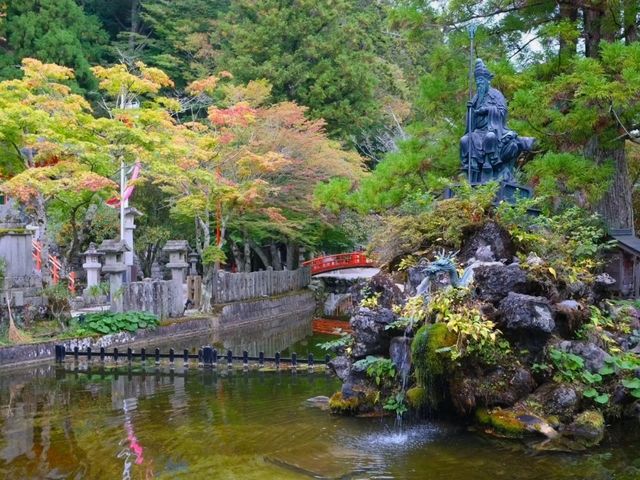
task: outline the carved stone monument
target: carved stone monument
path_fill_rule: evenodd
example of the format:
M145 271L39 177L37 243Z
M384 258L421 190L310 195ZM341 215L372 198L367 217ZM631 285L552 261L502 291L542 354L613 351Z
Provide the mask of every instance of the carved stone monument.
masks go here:
M519 137L517 133L509 129L507 125L507 118L508 114L507 103L501 92L491 86L491 80L493 76L482 60L478 59L475 64L474 74L477 92L468 105L466 131L460 142L460 154L462 169L468 177L470 184L483 184L493 180L515 185L514 169L518 157L524 152L531 151L534 145L535 139L528 137Z

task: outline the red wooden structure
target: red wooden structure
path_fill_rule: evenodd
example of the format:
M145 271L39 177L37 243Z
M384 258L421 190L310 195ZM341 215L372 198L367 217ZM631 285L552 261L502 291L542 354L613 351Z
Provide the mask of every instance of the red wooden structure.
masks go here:
M304 262L302 266L311 266L311 275L343 269L369 267L375 267L374 263L362 252L352 252L354 253L349 253L330 255L315 258L311 260Z
M51 280L54 285L58 284L62 270L62 266L59 259L53 255L49 255L48 262L51 272L52 277ZM32 240L33 253L32 254L37 272L42 270L42 244L36 240ZM71 293L75 295L76 289L75 283L76 277L75 272L71 272L68 276L68 288Z
M339 320L334 320L319 318L315 318L312 323L312 329L314 333L318 333L335 335L339 335L342 333L351 333L352 331L349 321Z

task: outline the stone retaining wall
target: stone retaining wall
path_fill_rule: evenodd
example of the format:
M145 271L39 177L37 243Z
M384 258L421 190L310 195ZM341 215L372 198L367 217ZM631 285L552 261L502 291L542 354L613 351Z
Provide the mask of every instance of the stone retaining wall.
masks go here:
M200 335L207 339L211 334L215 318L201 318L199 319L186 320L159 327L153 330L143 330L135 333L123 332L107 335L97 338L82 338L59 341L52 341L33 344L0 347L0 368L10 366L24 365L53 360L55 356L55 344L64 344L68 352L77 346L81 350L91 347L93 351L99 351L100 347L109 348L147 348L155 342L178 341L185 338Z

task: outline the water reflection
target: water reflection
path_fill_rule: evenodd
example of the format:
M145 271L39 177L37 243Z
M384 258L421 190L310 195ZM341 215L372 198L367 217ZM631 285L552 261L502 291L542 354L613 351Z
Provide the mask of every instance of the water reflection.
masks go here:
M68 371L49 366L8 374L0 374L0 478L72 478L93 479L202 478L275 479L324 478L347 479L383 478L414 479L579 479L640 479L640 441L636 428L615 432L601 448L584 455L533 455L525 446L486 439L449 424L432 422L417 425L407 424L401 433L393 428L393 420L340 418L304 405L304 400L315 395L326 395L338 388L338 382L319 370L313 373L283 371L276 373L222 369L214 370L154 367L86 368L82 366Z

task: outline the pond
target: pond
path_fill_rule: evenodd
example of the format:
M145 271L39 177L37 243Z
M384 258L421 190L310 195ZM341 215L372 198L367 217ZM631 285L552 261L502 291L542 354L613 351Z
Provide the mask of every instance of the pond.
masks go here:
M104 368L98 365L76 368L69 362L63 367L52 365L0 374L0 479L300 479L311 478L354 479L635 479L640 478L640 436L635 428L612 434L599 449L580 455L551 454L535 455L519 444L493 441L446 422L407 423L401 431L391 419L359 419L339 417L306 405L305 400L316 395L329 395L339 388L339 382L318 366L312 374L303 370L272 372L192 368L160 366Z

